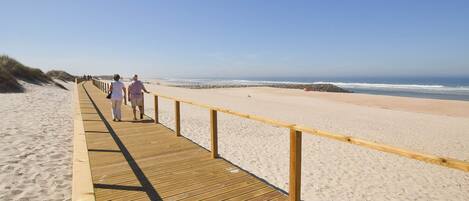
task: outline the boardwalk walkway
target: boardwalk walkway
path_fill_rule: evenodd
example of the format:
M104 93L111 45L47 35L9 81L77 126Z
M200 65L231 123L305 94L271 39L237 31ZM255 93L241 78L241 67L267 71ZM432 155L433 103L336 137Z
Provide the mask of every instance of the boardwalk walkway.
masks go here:
M79 98L89 155L92 176L96 200L287 200L287 196L244 171L237 168L223 159L212 159L209 152L184 137L176 137L173 131L149 119L142 121L129 121L132 113L130 107L122 106L124 122L113 122L111 117L109 100L105 99L105 95L89 82L78 85Z

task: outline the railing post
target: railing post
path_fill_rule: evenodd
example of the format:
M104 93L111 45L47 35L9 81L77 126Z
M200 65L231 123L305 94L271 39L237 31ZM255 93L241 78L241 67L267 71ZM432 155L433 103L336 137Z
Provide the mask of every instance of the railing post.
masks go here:
M301 165L302 135L301 131L298 131L292 128L290 128L290 167L289 190L289 200L292 201L300 201L301 193Z
M124 105L127 105L127 101L128 97L127 99L128 90L127 87L124 93Z
M159 122L158 113L159 113L158 109L159 111L158 104L158 96L156 95L154 95L154 116L155 124L158 124Z
M144 99L145 101L144 94L145 93L141 92L142 100L142 110L141 112L140 110L141 114L145 114L145 103Z
M211 153L212 153L211 155L213 159L218 158L218 139L217 120L217 111L212 109L210 111L210 121L211 139L211 149L212 147Z
M175 124L176 136L180 136L181 135L180 132L180 103L179 101L175 101Z

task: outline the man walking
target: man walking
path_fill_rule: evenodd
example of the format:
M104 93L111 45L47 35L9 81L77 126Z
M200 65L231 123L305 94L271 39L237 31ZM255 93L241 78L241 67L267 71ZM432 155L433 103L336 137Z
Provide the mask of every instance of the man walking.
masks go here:
M136 115L136 108L138 105L140 114L140 119L143 119L144 110L143 103L143 98L142 89L145 93L149 93L146 89L143 84L139 79L138 81L138 75L134 75L132 83L129 85L128 89L128 98L131 103L131 106L133 110L134 120L137 120Z

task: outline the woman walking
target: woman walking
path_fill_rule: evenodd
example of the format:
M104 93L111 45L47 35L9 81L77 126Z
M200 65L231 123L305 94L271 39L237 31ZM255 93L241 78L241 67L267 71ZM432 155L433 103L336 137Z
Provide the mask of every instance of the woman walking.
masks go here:
M125 86L122 82L118 81L120 80L120 76L116 73L113 78L114 82L111 83L110 87L111 95L112 111L113 121L121 121L121 109L122 101L126 92Z

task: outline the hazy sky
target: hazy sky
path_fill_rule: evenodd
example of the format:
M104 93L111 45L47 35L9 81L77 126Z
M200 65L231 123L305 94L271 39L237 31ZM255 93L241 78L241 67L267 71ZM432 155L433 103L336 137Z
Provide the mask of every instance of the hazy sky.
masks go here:
M17 59L27 65L47 70L55 68L63 69L75 74L106 74L119 73L125 75L136 73L149 77L221 77L298 76L445 76L458 75L469 76L469 1L441 0L436 1L424 0L317 1L225 0L206 1L198 0L176 1L117 1L113 0L85 1L26 1L17 0L0 2L0 54L6 54Z

